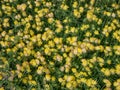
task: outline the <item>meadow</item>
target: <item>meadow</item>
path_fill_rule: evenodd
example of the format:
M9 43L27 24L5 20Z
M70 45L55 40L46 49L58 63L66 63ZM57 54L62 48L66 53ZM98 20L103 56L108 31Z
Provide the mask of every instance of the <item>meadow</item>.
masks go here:
M120 90L120 0L0 0L0 90Z

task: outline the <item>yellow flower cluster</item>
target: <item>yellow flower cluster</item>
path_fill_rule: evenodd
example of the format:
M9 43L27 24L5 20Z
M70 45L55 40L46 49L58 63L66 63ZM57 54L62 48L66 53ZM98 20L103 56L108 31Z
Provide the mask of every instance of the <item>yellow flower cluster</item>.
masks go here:
M63 0L1 0L0 3L0 90L36 90L120 90L120 4L119 0L69 0L71 1Z

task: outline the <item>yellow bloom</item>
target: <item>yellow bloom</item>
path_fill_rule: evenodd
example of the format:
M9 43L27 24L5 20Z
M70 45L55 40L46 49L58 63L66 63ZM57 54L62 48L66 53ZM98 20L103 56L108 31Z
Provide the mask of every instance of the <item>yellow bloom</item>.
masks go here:
M37 74L42 74L43 70L43 66L39 66L37 70Z
M84 67L88 65L88 64L87 60L84 59L80 61L82 61L82 64Z
M46 2L46 6L49 7L51 7L52 3L50 2Z
M83 83L86 83L88 81L84 78L82 78L79 80Z
M120 90L120 79L118 79L112 84L115 86L116 90Z
M72 81L72 84L75 89L77 85L77 82L76 81Z
M31 80L27 82L31 85L35 85L33 86L37 85L37 84L35 80Z
M111 82L109 80L105 79L103 79L103 81L106 85L106 87L110 87L111 86Z
M17 9L23 11L26 9L27 5L25 4L20 4L22 5L17 5Z
M110 66L111 63L111 60L107 60L107 62Z
M3 78L3 77L0 73L0 80L4 79Z
M40 6L40 2L38 1L34 1L36 6L38 6L36 7Z
M7 48L6 52L7 51L8 54L11 50L10 48Z
M48 18L48 23L51 23L49 24L53 23L54 19L52 18Z
M117 65L116 65L115 69L116 67L116 72L119 76L120 74L120 64L119 64Z
M48 43L50 47L54 47L55 45L53 41L52 40L48 42Z
M97 23L98 25L102 24L102 20L100 18Z
M66 85L66 87L70 89L72 87L72 83L68 82Z
M27 84L27 79L25 78L23 78L22 81L24 84Z
M59 40L59 38L54 38L54 41L57 45L60 41Z
M50 81L51 79L51 75L47 74L46 73L45 77L47 81Z
M109 12L106 13L107 16L111 16L111 13Z
M95 35L99 35L99 31L95 30L94 33Z
M86 32L85 36L89 37L89 36L93 35L89 32Z
M49 48L45 48L44 52L45 52L46 55L50 55L51 53L50 49Z
M75 17L79 18L80 16L81 18L80 12L76 9L74 9L73 13Z
M21 78L23 75L21 72L18 72L18 78Z
M100 70L107 76L111 76L109 75L111 74L109 69L107 69L104 68Z
M0 34L4 37L6 35L6 31L4 31Z
M91 0L90 3L92 5L94 5L95 1L96 0Z
M31 80L32 80L32 75L28 75L28 79Z
M57 80L61 83L64 81L62 80L64 79L60 78Z
M68 10L69 7L67 5L63 5L62 3L61 8L64 10Z
M77 72L76 68L72 68L72 72L75 73Z
M81 7L79 9L80 13L83 13L84 9L85 8Z
M5 90L4 87L0 87L0 90Z
M32 88L31 90L38 90L36 88Z
M74 81L75 79L75 77L73 76L67 76L67 82Z
M44 85L45 90L50 90L50 86L47 84Z
M3 22L3 26L5 27L9 27L10 26L9 22L9 18L5 18Z
M53 81L55 81L56 79L53 75L51 79Z
M78 5L79 4L75 1L72 6L74 7L72 8L76 8Z
M32 59L30 62L31 65L35 67L36 66L37 66L36 60Z
M115 74L115 69L111 68L110 70L111 74Z

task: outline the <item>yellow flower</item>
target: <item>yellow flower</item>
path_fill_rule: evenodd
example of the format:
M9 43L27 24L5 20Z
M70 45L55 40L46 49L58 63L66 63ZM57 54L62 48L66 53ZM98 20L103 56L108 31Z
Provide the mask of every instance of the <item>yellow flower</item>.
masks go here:
M90 37L92 34L90 32L86 32L85 36Z
M27 84L27 79L25 78L23 78L22 81L24 84Z
M111 74L115 74L115 69L111 68L110 70Z
M67 82L74 81L75 79L75 77L73 76L67 76Z
M30 62L31 65L35 67L36 66L37 66L36 60L32 59Z
M4 31L0 34L4 37L6 35L6 31Z
M40 6L40 2L38 1L34 1L36 6L38 6L36 7Z
M9 27L10 26L9 22L9 18L5 18L3 22L3 26L5 27Z
M94 33L95 35L99 35L99 31L95 30Z
M120 75L120 64L117 64L115 68L116 68L116 74Z
M118 86L117 85L116 90L120 90L120 86Z
M82 78L79 80L83 83L86 83L88 81L84 78Z
M8 54L11 50L10 48L7 48L6 52L7 51Z
M3 78L3 77L0 73L0 80L4 79Z
M33 36L34 36L34 31L32 30L30 30L30 35Z
M37 84L35 80L31 80L27 82L31 85L35 85L33 86L37 85Z
M110 66L111 63L111 60L107 60L107 62Z
M65 72L68 73L70 69L71 68L65 68Z
M52 18L48 18L48 23L51 23L49 24L53 23L54 19Z
M60 39L56 37L55 36L54 41L57 45L60 41Z
M84 9L85 8L81 7L79 9L80 13L83 13Z
M86 72L79 72L78 76L87 76Z
M44 85L45 90L50 90L50 86L47 84Z
M72 72L75 73L77 72L76 68L72 68Z
M25 4L20 4L22 5L17 5L17 9L23 11L26 9L27 5Z
M103 81L106 85L106 87L110 87L111 86L111 82L109 80L105 79L103 79Z
M67 54L65 53L63 53L63 57L66 58L67 56Z
M38 90L36 88L32 88L31 90Z
M51 75L47 74L46 73L45 77L47 81L50 81L51 79Z
M58 33L59 33L63 30L60 28L56 28L55 32Z
M72 87L72 83L68 82L66 85L66 87L70 89Z
M45 48L44 52L45 52L46 55L50 55L51 53L50 49L49 48Z
M32 80L32 75L28 75L28 79L31 80Z
M63 10L68 10L69 7L66 5L62 4L61 7Z
M91 0L90 3L92 5L94 5L95 1L96 0Z
M55 81L56 79L53 75L51 79L53 81Z
M50 2L46 2L46 6L49 7L51 7L52 3Z
M42 74L43 70L43 67L41 66L39 66L37 70L37 74Z
M48 43L50 47L54 47L55 45L53 41L51 40L52 41L48 41Z
M102 24L102 20L100 19L98 19L97 23L98 25Z
M47 34L45 32L42 36L42 40L47 40Z
M74 9L73 13L75 17L79 18L80 16L81 18L80 12L76 9Z
M75 1L72 6L74 7L72 8L77 8L78 4L76 1Z
M120 79L118 79L112 84L115 86L116 90L120 90Z
M111 13L109 12L106 13L107 16L111 16Z
M61 83L64 81L62 80L64 79L60 78L57 80Z
M21 72L18 72L18 78L21 78L23 75Z
M76 88L77 84L77 82L76 81L72 81L72 87Z
M88 64L87 60L83 59L81 60L82 62L82 64L84 67L88 65Z
M86 82L87 86L91 87L90 86L92 85L91 80L88 79Z
M5 90L4 87L0 87L0 90Z
M100 70L107 76L111 76L109 75L111 74L109 69L102 68L104 69Z

